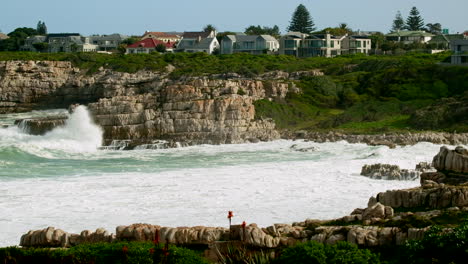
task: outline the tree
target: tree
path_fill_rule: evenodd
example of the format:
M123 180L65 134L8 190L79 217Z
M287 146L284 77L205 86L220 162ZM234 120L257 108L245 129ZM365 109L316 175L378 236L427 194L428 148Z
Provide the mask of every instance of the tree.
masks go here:
M38 42L40 43L36 43L32 44L35 49L40 52L46 52L48 50L49 46L50 45L46 42Z
M328 33L332 35L339 36L343 36L347 34L352 34L352 29L348 27L347 23L341 23L337 26L339 27L328 27L316 33L323 34L324 34Z
M311 32L315 30L315 24L314 24L309 12L305 6L301 4L296 8L296 9L292 16L289 27L286 29L289 31L293 31L310 34Z
M122 41L121 44L130 45L135 43L140 40L140 38L135 36L132 36Z
M279 26L275 25L272 27L263 26L263 27L259 25L257 26L252 25L246 28L244 33L248 35L266 35L279 36L280 34Z
M429 23L427 24L426 25L426 31L436 35L438 35L442 34L442 27L440 23L436 23L432 24L433 23Z
M17 28L12 32L8 33L9 38L4 40L0 42L0 51L18 51L23 44L24 46L25 39L30 36L37 35L37 31L35 29L31 28L24 27L22 28Z
M158 44L155 48L155 50L161 53L165 53L166 51L166 46L163 44Z
M424 21L420 15L420 14L417 8L413 6L406 21L406 29L413 31L417 31L424 30Z
M385 37L382 33L378 32L376 33L369 36L369 37L371 40L371 48L374 49L378 50L378 49L382 48L382 45L385 41Z
M45 22L41 21L39 21L37 25L37 26L36 30L39 35L47 35L47 28L45 24Z
M207 25L203 28L204 33L205 32L210 32L215 31L216 33L216 27L211 24L209 24Z
M221 43L222 40L225 36L230 35L236 35L236 33L235 32L225 31L227 32L223 32L217 33L216 37L219 43Z
M402 30L405 28L405 22L402 16L400 11L398 11L396 15L394 20L393 21L392 29L390 30L393 32L397 31Z

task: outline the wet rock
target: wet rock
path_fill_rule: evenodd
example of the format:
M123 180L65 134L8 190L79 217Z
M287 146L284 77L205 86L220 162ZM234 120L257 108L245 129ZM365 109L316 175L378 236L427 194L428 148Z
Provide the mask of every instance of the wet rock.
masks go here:
M373 179L396 180L414 180L420 177L420 172L413 170L401 169L396 165L382 164L378 164L368 165L364 165L361 171L361 175L369 177Z
M57 127L64 126L66 121L69 118L66 116L51 116L47 117L22 119L15 120L15 124L24 132L33 135L43 135Z

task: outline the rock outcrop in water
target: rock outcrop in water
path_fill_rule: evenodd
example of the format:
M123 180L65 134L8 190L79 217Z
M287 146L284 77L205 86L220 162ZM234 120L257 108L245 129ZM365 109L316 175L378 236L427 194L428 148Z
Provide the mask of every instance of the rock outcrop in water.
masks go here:
M25 132L29 134L36 135L43 135L57 127L64 126L67 119L67 116L48 116L50 117L45 117L30 119L23 119L15 120L15 125L16 125Z
M401 169L398 165L382 164L378 163L378 164L367 165L367 164L363 166L360 174L369 177L373 179L394 180L415 180L419 178L422 173L435 171L435 169L429 164L425 162L420 162L422 163L417 164L415 170Z

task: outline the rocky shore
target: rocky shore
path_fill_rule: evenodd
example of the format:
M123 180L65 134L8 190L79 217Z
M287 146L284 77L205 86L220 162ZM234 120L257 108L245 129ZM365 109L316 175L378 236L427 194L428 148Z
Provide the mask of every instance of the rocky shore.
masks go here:
M374 146L379 145L384 145L394 149L397 146L413 145L419 142L428 142L436 144L459 145L464 145L468 144L468 133L450 133L440 132L400 133L374 134L374 135L350 134L332 131L326 132L303 131L282 131L281 136L282 138L291 139L303 139L320 143L329 142L346 141L350 143L363 143Z
M458 177L457 185L450 185L433 181L430 175L434 172L424 172L421 176L421 186L416 188L383 192L369 199L367 208L357 208L351 214L338 219L328 220L320 220L308 219L304 221L290 224L276 224L263 228L259 227L255 224L241 225L232 225L228 228L199 226L193 227L165 227L149 224L135 224L127 226L118 226L114 234L100 228L95 231L84 230L79 234L74 234L50 227L40 230L32 230L21 237L20 245L24 247L68 247L84 243L122 241L153 241L156 237L163 241L179 245L204 245L210 250L214 244L224 241L239 241L249 246L268 249L285 247L300 242L312 240L328 244L333 244L339 241L345 241L367 247L372 247L403 244L406 240L421 239L430 226L446 219L456 219L461 215L468 214L468 178L463 182L459 179L460 175L468 176L468 150L461 147L453 149L442 147L440 151L434 158L433 163L438 173L443 174L446 180L453 177Z

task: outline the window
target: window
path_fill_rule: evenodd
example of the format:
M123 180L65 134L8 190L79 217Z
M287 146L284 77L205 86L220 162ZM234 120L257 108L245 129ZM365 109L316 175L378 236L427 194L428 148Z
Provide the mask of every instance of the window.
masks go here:
M361 48L361 41L356 41L356 46L357 48Z
M332 39L330 42L330 47L333 48L334 48L334 42Z
M363 47L366 48L367 46L367 41L363 41Z
M296 44L294 40L285 40L285 48L294 48L296 47L295 43Z
M242 48L245 49L253 49L254 47L254 42L243 42L242 44Z

